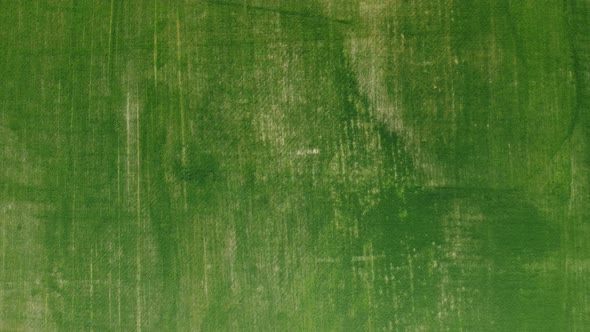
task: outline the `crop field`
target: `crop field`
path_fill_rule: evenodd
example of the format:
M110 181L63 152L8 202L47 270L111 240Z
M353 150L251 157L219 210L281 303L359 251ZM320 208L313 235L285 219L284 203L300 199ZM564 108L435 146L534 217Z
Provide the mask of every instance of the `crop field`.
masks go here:
M590 6L589 0L540 1L450 0L144 0L1 0L0 5L0 331L586 331L590 329Z

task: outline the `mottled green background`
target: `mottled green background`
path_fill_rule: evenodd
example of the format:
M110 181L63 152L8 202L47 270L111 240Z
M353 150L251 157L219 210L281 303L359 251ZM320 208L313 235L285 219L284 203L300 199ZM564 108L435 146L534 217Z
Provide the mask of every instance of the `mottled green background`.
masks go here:
M476 0L310 0L136 1L108 0L0 0L0 331L590 331L590 3L586 0Z

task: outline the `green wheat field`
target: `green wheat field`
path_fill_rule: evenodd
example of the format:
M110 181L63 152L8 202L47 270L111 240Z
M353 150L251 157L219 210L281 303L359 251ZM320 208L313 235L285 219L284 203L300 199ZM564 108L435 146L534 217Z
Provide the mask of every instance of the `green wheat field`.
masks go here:
M586 0L177 0L0 0L0 331L590 331L590 2Z

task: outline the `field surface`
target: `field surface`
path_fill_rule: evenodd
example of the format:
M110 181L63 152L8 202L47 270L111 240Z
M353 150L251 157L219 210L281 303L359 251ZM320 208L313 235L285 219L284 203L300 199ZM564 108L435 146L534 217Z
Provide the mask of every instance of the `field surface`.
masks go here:
M461 1L457 0L218 0L129 0L0 0L0 331L589 331L590 319L590 2L586 0Z

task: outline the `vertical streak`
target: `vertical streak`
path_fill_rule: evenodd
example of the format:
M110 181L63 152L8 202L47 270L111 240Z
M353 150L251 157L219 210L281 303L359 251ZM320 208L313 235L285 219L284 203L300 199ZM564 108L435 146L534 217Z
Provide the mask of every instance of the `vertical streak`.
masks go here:
M204 263L203 261L204 269L204 283L205 301L208 305L209 303L209 299L208 278L208 266L207 247L207 243L206 239L204 239L203 244L203 257Z
M75 250L76 243L75 238L76 240L76 199L77 199L76 195L76 191L74 191L73 194L72 199L71 220L72 224L71 237L72 245L72 249ZM75 173L75 168L74 171Z
M117 238L117 270L118 274L117 279L117 318L118 328L121 329L121 265L120 261L121 257L121 197L120 176L121 172L120 167L121 160L120 159L120 145L118 141L117 148L117 211L117 221L118 225Z
M140 106L136 105L136 141L137 139L136 148L136 162L137 172L136 176L137 182L137 189L136 187L137 193L136 197L137 209L137 222L138 226L141 226L141 208L140 201L141 197L140 195L141 185L140 172L141 168L140 161L140 129L139 131L140 121L139 107Z
M117 189L117 204L119 205L121 202L121 197L120 190L121 184L120 186L121 181L121 177L120 162L120 145L118 141L117 143ZM120 222L120 217L119 220Z
M108 276L108 283L109 287L108 296L109 319L109 328L111 329L113 328L112 317L112 287L113 289L112 280L112 273L113 272L109 271Z
M139 106L136 104L136 126L135 130L136 134L136 142L135 146L136 152L136 203L137 233L136 244L137 248L136 261L137 264L136 287L137 314L136 319L136 330L141 331L142 324L141 287L141 275L142 271L141 266L141 255L142 245L141 247L142 233L141 208L141 184L140 145L140 123Z
M112 37L114 17L114 0L111 0L110 9L110 16L109 29L108 44L107 65L107 77L110 78L111 61L112 45Z
M130 99L129 92L127 92L126 109L126 142L127 146L126 147L127 152L126 155L126 174L127 182L126 180L127 197L129 197L130 191L130 184L129 180L130 176L130 153L131 155L130 148Z
M70 114L69 138L70 140L70 151L69 162L71 162L71 174L75 176L76 174L76 160L74 157L75 152L74 143L75 143L73 130L74 126L74 96L71 97ZM75 248L76 230L76 192L75 187L72 191L72 196L71 221L72 225L71 234L71 238L72 248ZM72 76L72 80L75 81L73 78Z
M60 109L61 112L61 80L59 80L58 83L58 88L57 103Z
M2 258L2 270L0 276L3 281L7 279L6 273L7 269L6 266L7 262L6 258L7 248L7 237L6 233L8 221L8 218L0 218L0 227L2 230L2 250L1 254ZM0 300L0 312L4 312L5 308L5 302L3 297L1 302ZM8 209L10 209L11 203L8 203ZM47 309L45 312L47 316Z
M158 56L158 52L157 48L158 48L157 26L157 16L158 12L157 5L157 0L154 0L154 22L153 43L154 43L153 50L153 60L154 82L155 86L157 89L158 79L157 62Z
M181 63L182 57L181 35L180 32L180 21L178 9L177 8L176 17L177 57L178 64L177 75L179 94L180 121L181 141L181 163L183 168L185 168L187 163L186 156L185 126L185 114L183 98L184 94L183 90L182 73L181 71L182 67ZM187 180L183 179L183 187L184 209L186 212L187 208L187 198L186 181Z
M94 285L93 287L94 280L93 276L94 272L94 261L93 263L94 255L94 251L95 250L91 249L90 260L90 267L89 265L90 273L90 284L89 288L90 298L90 324L91 326L89 330L94 331L93 326L94 328L94 297L93 299L94 291Z
M118 274L117 279L118 277L117 284L117 325L119 329L121 329L122 319L122 315L121 310L122 306L121 291L122 286L121 275L121 261L120 263L121 256L120 235L120 230L119 233L119 246L117 256L118 256L117 261L117 268Z
M8 222L8 218L4 219L3 217L1 221L0 220L2 231L2 275L1 273L2 278L5 278L5 274L7 270L6 266L7 262L6 256L7 250L7 236L6 231ZM9 203L8 208L9 210L12 204L13 203ZM0 306L1 309L4 306ZM3 302L2 305L4 304Z
M49 300L49 296L48 292L45 293L44 306L44 325L47 326L49 317L49 303L48 305Z
M90 50L89 63L89 67L88 69L90 73L89 78L88 96L89 104L88 106L90 110L92 101L93 91L93 81L92 68L94 60L94 56L93 52L94 46L94 38L90 37L90 44L89 46ZM90 35L93 36L94 34L94 24L90 24Z
M416 295L414 291L414 277L413 264L412 253L409 248L408 246L407 248L408 252L407 257L408 263L410 288L411 300L411 308L412 316L415 316L415 299Z
M136 243L137 250L136 259L137 270L136 275L136 331L141 331L142 310L141 305L141 284L140 286L141 278L141 268L140 247L139 238Z

